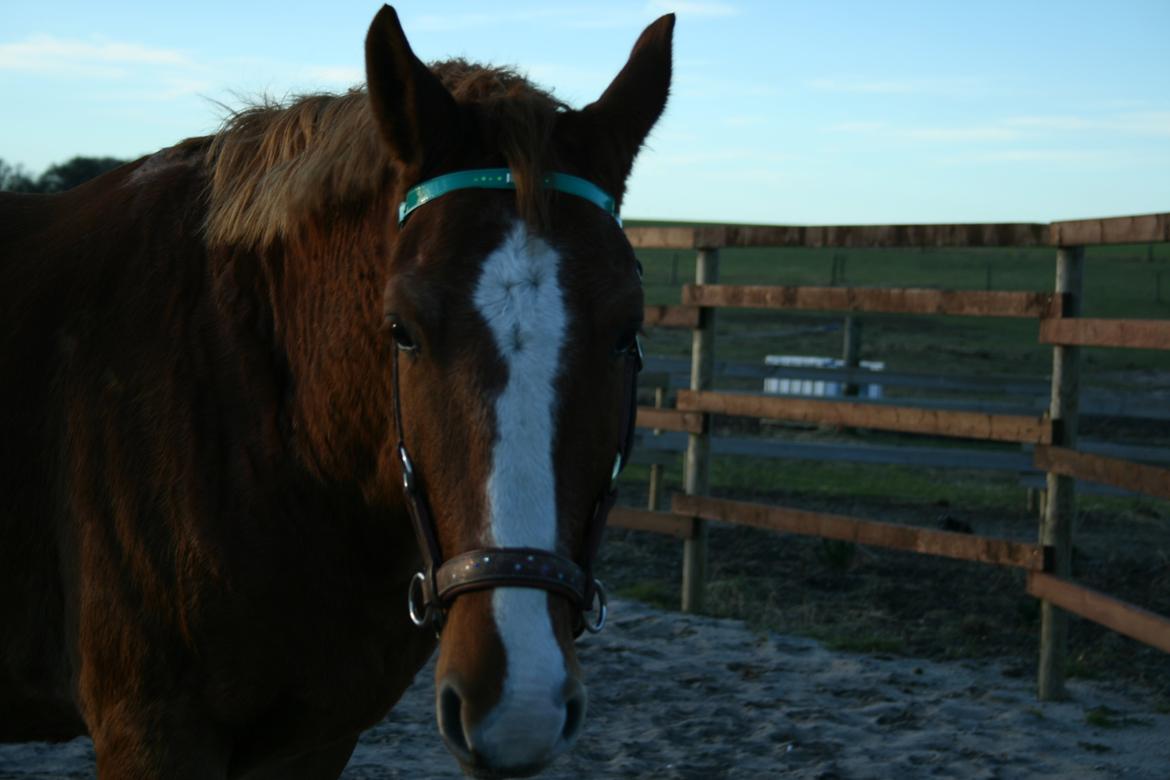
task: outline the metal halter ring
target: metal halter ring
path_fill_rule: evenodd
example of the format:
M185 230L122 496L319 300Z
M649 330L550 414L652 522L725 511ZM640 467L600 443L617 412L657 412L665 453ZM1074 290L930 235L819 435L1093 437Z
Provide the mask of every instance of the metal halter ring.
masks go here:
M597 618L595 622L585 621L585 629L591 633L596 634L600 632L605 626L607 618L607 594L602 582L598 579L594 579L595 600L597 604ZM592 611L594 605L590 604L587 614Z
M424 602L424 589L426 582L426 574L420 570L412 577L408 591L408 606L410 618L416 627L423 627L434 620L434 611L433 606Z

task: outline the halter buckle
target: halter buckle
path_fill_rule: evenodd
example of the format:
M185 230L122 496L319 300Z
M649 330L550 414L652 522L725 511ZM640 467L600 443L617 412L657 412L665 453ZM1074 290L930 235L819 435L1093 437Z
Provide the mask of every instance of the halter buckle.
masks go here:
M594 579L593 584L594 600L597 605L597 616L595 621L589 621L587 618L584 622L585 629L590 633L595 634L599 633L604 627L606 623L608 613L607 604L607 593L602 583L599 579ZM587 615L593 611L593 604L589 604L587 610L582 614Z
M427 577L423 571L419 571L412 578L408 590L408 607L410 619L415 626L420 628L430 624L434 626L437 636L442 626L442 613L432 602L428 601L426 594Z
M398 455L402 469L402 479L403 487L407 494L413 496L415 491L416 480L413 465L405 447L405 443L400 441L398 445Z

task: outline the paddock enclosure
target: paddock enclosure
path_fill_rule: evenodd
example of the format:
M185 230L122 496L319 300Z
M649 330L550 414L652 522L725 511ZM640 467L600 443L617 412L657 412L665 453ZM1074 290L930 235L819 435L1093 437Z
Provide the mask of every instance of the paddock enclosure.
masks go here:
M1170 213L1148 215L1037 224L841 226L628 226L627 234L636 249L696 252L694 283L683 285L678 303L647 306L645 328L691 331L688 385L669 398L669 377L659 381L654 404L638 408L643 443L663 432L686 436L681 493L675 494L667 511L656 511L660 465L651 467L651 509L620 508L611 518L612 525L672 535L683 541L681 606L685 612L703 610L708 522L717 521L1020 569L1027 573L1027 592L1042 602L1038 694L1045 701L1065 694L1067 612L1075 614L1170 653L1170 618L1080 585L1070 576L1077 480L1170 500L1170 451L1145 447L1133 459L1078 449L1082 348L1170 350L1170 320L1084 317L1086 296L1084 281L1086 248L1128 244L1152 247L1170 242ZM713 497L710 490L711 460L719 454L721 439L712 433L715 418L783 421L1016 445L1020 450L1008 458L1043 476L1042 508L1035 541L1012 540ZM714 390L718 350L714 334L717 313L731 308L777 312L828 311L860 314L939 315L969 318L1007 318L1034 323L1030 341L1052 350L1047 408L1031 413L1006 413L987 403L936 405L844 397L834 399ZM1050 250L1056 262L1050 287L1042 290L984 290L905 287L719 284L720 252L747 248L929 251L940 248ZM832 374L847 386L882 381L880 373L863 376L854 364ZM959 465L995 455L976 451L949 454ZM1145 404L1153 416L1164 418L1166 407L1155 401ZM654 372L654 338L650 338L648 363ZM829 372L806 368L804 375L828 377ZM1161 304L1163 277L1158 274L1156 295ZM765 449L749 447L744 451L764 455Z

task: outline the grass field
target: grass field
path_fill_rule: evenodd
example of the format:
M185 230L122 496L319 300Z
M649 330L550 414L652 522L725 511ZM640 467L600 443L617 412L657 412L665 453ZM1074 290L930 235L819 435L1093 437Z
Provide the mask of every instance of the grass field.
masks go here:
M751 284L931 288L935 289L1049 291L1053 288L1055 249L1016 249L836 250L834 249L725 249L720 252L719 281L730 284ZM1050 368L1051 349L1038 345L1036 321L986 318L864 315L863 359L884 360L892 371L944 370L949 373L1009 373L1046 374ZM1112 318L1170 318L1170 244L1089 248L1086 259L1085 316ZM838 355L841 349L840 314L720 310L717 320L718 355L725 360L756 360L768 353ZM647 303L678 304L681 285L693 280L695 253L678 250L641 250L637 253L644 266ZM1086 349L1083 364L1088 374L1141 370L1170 370L1170 353L1145 350L1112 350ZM655 354L685 356L689 349L689 334L655 332L649 337Z
M1017 572L880 550L853 549L818 540L727 526L712 530L708 612L746 619L762 627L814 636L844 649L953 658L1005 655L1019 657L1021 674L1033 675L1038 610ZM719 456L712 461L711 494L931 527L949 519L967 523L978 534L1035 540L1038 524L1017 474ZM719 279L723 283L1051 291L1055 250L861 250L755 249L721 251ZM1024 320L862 314L862 359L885 361L887 371L1046 380L1051 368L1052 348L1037 344L1037 322ZM1076 575L1088 584L1165 614L1170 614L1170 502L1149 498L1081 496L1075 533ZM1086 255L1085 316L1111 318L1170 318L1170 244L1092 248ZM842 348L842 314L720 309L716 317L716 355L719 360L761 363L766 354L839 356ZM1170 658L1084 621L1074 620L1070 675L1109 676L1123 664L1125 677L1149 683L1170 708ZM618 591L677 607L681 551L677 541L617 530L609 556ZM1170 401L1170 351L1083 349L1083 386L1128 392L1145 403ZM717 417L715 435L748 433L819 441L976 447L1012 447L865 431L837 431L805 426L760 425ZM694 252L640 249L648 303L678 304L681 286L694 278ZM1170 444L1169 427L1100 418L1082 427L1082 436L1160 446ZM645 347L650 355L690 357L690 332L657 330L647 334ZM633 465L623 478L626 503L644 504L648 466ZM681 457L665 460L665 492L681 489ZM720 389L755 389L717 380ZM924 393L887 387L887 395Z

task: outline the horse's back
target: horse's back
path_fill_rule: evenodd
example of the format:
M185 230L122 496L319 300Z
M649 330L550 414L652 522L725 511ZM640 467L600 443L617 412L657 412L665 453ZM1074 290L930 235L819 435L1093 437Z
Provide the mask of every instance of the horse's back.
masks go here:
M164 209L152 214L142 208L148 195L132 183L141 162L125 166L68 192L54 195L0 194L0 496L0 687L0 741L67 738L86 732L75 703L77 581L75 548L78 536L69 496L79 483L68 420L70 412L91 416L95 406L73 403L95 384L86 378L103 359L89 351L112 349L111 338L126 336L110 329L111 312L135 305L126 295L145 262L143 250L135 241L150 234L150 219L169 219Z
M49 435L45 397L50 384L50 321L54 319L51 272L59 263L43 251L59 222L60 196L2 193L0 197L0 451L0 584L0 735L0 740L67 738L85 730L69 698L70 667L65 649L64 596L59 575L60 561L47 466L51 456L44 446Z

